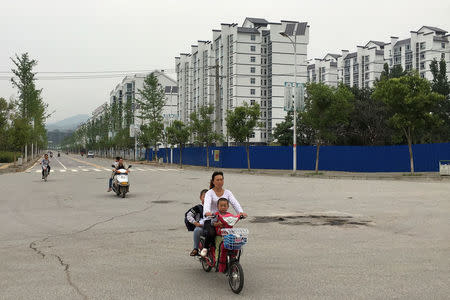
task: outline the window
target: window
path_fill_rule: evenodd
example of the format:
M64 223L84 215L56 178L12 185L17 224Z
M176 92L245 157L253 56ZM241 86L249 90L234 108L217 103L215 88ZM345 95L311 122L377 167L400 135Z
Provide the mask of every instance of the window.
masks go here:
M250 105L255 105L255 100L251 99L253 100L250 100Z
M171 91L171 86L165 86L165 93L170 93Z
M441 59L445 59L445 53L441 53Z
M255 84L255 78L250 78L250 82L251 84Z
M421 43L420 44L420 50L424 50L426 46L426 44L427 43L423 42Z
M250 48L251 52L255 52L256 50L256 46L250 46Z
M251 67L250 70L251 73L255 73L256 70L255 67Z
M255 95L255 89L250 89L250 93L251 95Z
M421 70L425 69L425 63L421 62L423 63L420 63L420 68Z
M368 80L369 78L369 73L365 73L365 79Z
M445 49L445 43L441 43L441 48L444 49Z
M255 56L251 56L250 59L251 62L256 62L256 57Z
M255 133L254 131L251 135L251 138L255 138Z
M254 41L256 40L256 36L255 35L251 35L251 40Z

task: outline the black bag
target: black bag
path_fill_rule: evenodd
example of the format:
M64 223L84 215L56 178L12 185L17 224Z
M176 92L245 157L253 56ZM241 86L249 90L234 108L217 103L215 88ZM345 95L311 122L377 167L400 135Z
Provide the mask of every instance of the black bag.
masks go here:
M187 219L187 215L190 211L191 212L194 214L195 217L198 213L200 215L200 219L202 217L203 213L203 206L200 204L199 204L186 211L184 221L188 231L194 231L194 230L196 226L188 221Z

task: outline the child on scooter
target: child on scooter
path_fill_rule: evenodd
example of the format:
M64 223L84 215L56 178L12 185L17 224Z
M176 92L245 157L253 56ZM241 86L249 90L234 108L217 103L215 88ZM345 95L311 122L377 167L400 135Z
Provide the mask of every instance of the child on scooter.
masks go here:
M187 221L195 226L194 230L193 231L193 237L194 247L190 254L190 256L194 256L198 255L198 247L200 239L200 236L203 230L203 207L205 195L208 190L207 189L203 189L200 193L200 197L201 203L191 208L188 212L186 216Z
M232 215L232 214L228 212L229 206L229 200L225 198L220 198L217 203L218 208L218 212L216 212L216 217L213 221L212 223L216 230L215 245L216 253L215 251L216 262L219 262L219 252L223 252L227 250L220 247L223 240L221 231L224 227L228 228L232 228L232 226L228 224L225 224L220 221L217 216L219 214L223 217L227 217L228 215ZM226 265L222 264L218 264L218 267L219 265L218 271L223 272ZM221 256L222 258L222 253Z

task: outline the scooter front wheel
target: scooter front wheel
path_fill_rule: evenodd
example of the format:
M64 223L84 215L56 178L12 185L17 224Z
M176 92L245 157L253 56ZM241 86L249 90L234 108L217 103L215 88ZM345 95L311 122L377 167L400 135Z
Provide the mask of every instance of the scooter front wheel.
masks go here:
M235 262L230 263L228 276L229 284L231 288L234 293L238 294L242 291L244 284L244 275L242 267L238 261L233 261Z

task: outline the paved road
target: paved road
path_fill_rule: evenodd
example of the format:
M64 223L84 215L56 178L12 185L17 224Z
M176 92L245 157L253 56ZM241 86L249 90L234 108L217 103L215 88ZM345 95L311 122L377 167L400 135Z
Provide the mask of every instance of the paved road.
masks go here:
M134 166L130 177L131 191L124 200L106 192L110 161L96 158L90 159L63 155L60 159L54 158L51 163L52 171L48 182L41 182L38 164L26 172L1 175L0 218L0 299L171 299L228 298L233 296L223 274L203 272L199 262L187 255L191 249L191 235L184 228L183 213L197 201L199 191L207 185L211 170L179 170L175 167ZM246 278L244 290L239 297L249 299L315 299L330 298L379 299L392 298L415 299L447 299L450 292L450 184L446 182L421 182L333 180L306 178L293 178L225 173L225 181L251 217L240 224L250 229L250 238L242 260Z

